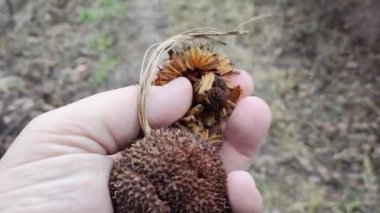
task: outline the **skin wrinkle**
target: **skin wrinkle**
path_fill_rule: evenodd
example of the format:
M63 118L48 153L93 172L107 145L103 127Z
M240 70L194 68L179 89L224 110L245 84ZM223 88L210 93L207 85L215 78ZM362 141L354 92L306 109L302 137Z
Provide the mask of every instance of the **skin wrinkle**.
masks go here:
M44 179L44 182L40 183L37 183L33 182L29 184L20 186L12 189L13 190L8 190L0 192L1 193L11 193L12 196L12 193L16 194L24 193L23 190L25 191L26 190L32 191L36 190L33 188L41 188L41 186L48 185L54 185L55 182L59 182L59 183L66 180L67 179L71 179L73 174L74 173L70 173L70 176L61 176L59 177L55 176L54 178L50 179ZM34 197L30 198L33 199L33 198ZM69 192L71 192L70 190ZM19 192L20 191L22 192Z
M106 149L108 154L112 154L118 151L120 147L124 147L121 144L125 143L125 141L131 141L137 136L139 128L139 122L137 114L137 101L138 85L133 85L133 86L117 89L91 96L82 100L77 101L73 104L67 105L63 110L70 112L66 114L70 114L74 116L79 115L84 116L83 120L87 121L88 119L94 120L93 122L101 123L103 127L109 130L107 133L111 139L104 144L111 144L115 146ZM129 113L124 113L121 115L128 116L123 119L130 122L125 126L125 131L116 133L117 128L113 128L114 125L118 125L122 124L116 122L120 119L120 115L114 114L111 113L107 118L103 117L105 111L109 110L109 108L116 108L114 107L121 108L116 111L120 112L122 108L128 111L136 112L135 114ZM104 97L104 103L102 106L98 106L98 104L93 104L99 112L97 113L89 113L85 111L92 111L87 109L90 104L88 103L96 102ZM129 96L125 96L125 94L130 94Z
M117 143L117 140L114 133L113 132L112 128L111 128L107 125L102 122L103 127L105 128L111 137L115 144L115 146L116 150L111 151L113 152L107 153L109 154L117 152L119 150L121 150L121 146L120 148L119 143Z
M24 157L24 159L18 161L10 166L5 167L5 168L10 169L21 167L30 163L38 162L42 160L48 159L61 156L64 156L69 155L65 152L69 150L70 150L69 156L70 155L84 154L88 152L72 152L75 148L66 145L60 144L54 144L54 145L46 143L41 143L37 144L36 143L32 144L28 147L23 147L27 150L24 152L35 152L39 158L36 158L32 159ZM52 153L49 155L47 155L47 148L57 147L61 147L59 146L64 147L64 149L60 148L55 150L59 150L63 153ZM41 146L43 151L42 153L41 151Z
M0 193L0 200L13 200L23 194L25 199L21 199L22 202L24 200L29 201L31 196L38 192L39 196L46 197L48 202L44 202L48 209L52 208L50 201L57 202L55 210L58 208L70 206L78 210L78 205L84 208L92 207L93 203L82 203L81 199L77 199L78 188L82 188L81 193L83 193L83 189L91 191L97 189L107 191L108 175L112 165L112 160L107 157L103 158L108 159L108 163L104 164L104 160L99 159L96 161L103 162L101 167L97 167L97 165L92 165L91 171L83 169L88 167L85 165L81 165L73 171L68 172L63 169L64 175L58 175L50 181L39 183L39 182L31 188L25 187L13 193L7 193L8 198L1 195ZM64 165L72 161L73 156L62 156ZM94 212L100 208L111 210L111 205L107 206L98 206L98 208L94 207ZM44 165L31 165L31 167L44 168ZM62 203L62 199L68 199L69 196L69 200L66 205ZM78 156L73 159L79 160L84 160L89 157L82 158ZM31 206L26 206L24 207L30 211L30 207L35 207L35 205ZM9 208L9 204L4 207L1 207L0 209ZM54 172L46 171L52 175L56 175ZM43 196L42 192L52 193L54 194L46 194ZM88 196L94 196L89 191ZM26 193L32 193L25 198ZM57 191L58 188L55 186L59 186L61 190ZM55 185L55 180L60 185ZM51 195L56 199L51 200ZM94 159L95 155L89 158ZM54 190L49 190L49 188L54 188ZM40 175L40 174L37 169L37 174ZM65 161L65 159L69 159L69 161ZM35 211L38 212L42 212L42 208L41 211Z
M128 137L120 137L120 134L117 134L109 123L104 122L105 119L101 119L101 120L103 124L109 131L116 144L118 150L114 150L108 154L114 154L131 143L133 142L134 138L136 138L140 129L138 115L137 117L137 112L138 105L136 101L134 101L138 99L138 95L137 94L139 90L139 87L136 85L132 86L134 96L131 98L125 98L125 103L135 103L130 106L125 110L137 111L133 116L134 117L130 117L125 121L132 121L127 124L125 124L125 131L124 135ZM127 130L132 130L130 131Z
M45 144L50 145L52 140L53 142L54 140L54 145L65 145L73 148L77 148L83 151L83 152L92 153L107 154L106 148L100 143L91 138L87 136L80 136L77 134L70 134L70 135L45 132L43 131L39 131L39 133L41 133L51 135L48 141L46 138L47 137L45 134L45 140L43 140L48 142L42 142L34 144L34 145L41 144ZM92 145L96 145L94 144L99 145L96 147ZM89 150L90 144L92 149L90 149ZM70 143L67 142L70 141L74 141Z
M68 161L73 162L82 162L75 159L83 159L90 157L109 159L110 164L109 167L110 169L112 165L112 160L108 156L104 156L96 154L86 153L87 154L81 153L73 153L75 154L62 155L54 156L35 161L30 162L25 164L19 165L15 167L10 168L8 172L6 173L0 173L0 175L11 176L13 176L8 173L15 172L22 171L26 168L31 167L39 168L43 168L45 163L53 163L50 161L54 160L59 162L58 163L61 161L62 166L66 164L67 164L66 159L73 158ZM51 173L51 171L46 170L42 172L36 172L35 170L31 170L34 171L29 174L22 174L22 176L27 176L31 178L32 176L37 174L39 175L50 174L56 178L63 177L60 175L55 174L57 173ZM1 190L1 186L9 186L9 184L4 184L4 182L0 182L0 195L9 191L5 191ZM68 173L64 170L61 170L57 169L57 171L62 171L63 176L68 174L71 175L76 173ZM82 167L79 167L74 170L78 170L78 174L84 172ZM30 184L25 185L18 187L15 188L15 189L27 187L31 185L36 183L32 183ZM69 164L71 165L70 169L72 170L76 167L73 166L77 166L80 164L76 163L74 164ZM37 180L37 182L42 180L46 181L50 181L50 179L45 179L46 177L42 178L41 179L41 180ZM14 182L12 178L12 180L10 183ZM43 165L38 165L41 164Z
M50 206L52 202L58 203L57 204L56 206L62 206L63 202L61 201L50 201L50 203L43 203L35 204L31 206L21 206L23 205L7 206L5 210L3 211L8 211L14 213L18 213L18 212L22 213L25 212L25 208L27 208L28 212L42 212L46 210L44 209L48 209L52 208ZM71 211L64 207L62 210L59 210L55 209L55 213ZM63 207L59 207L61 208Z
M39 131L43 133L40 138L43 138L43 141L29 144L23 148L26 152L24 160L20 161L12 165L17 167L22 164L28 162L34 162L38 161L42 158L48 158L52 157L65 155L70 154L77 154L90 153L95 150L88 149L88 147L93 147L97 150L96 153L102 154L106 154L105 148L100 145L102 144L95 142L91 139L87 137L76 135L66 135L62 134L57 136L55 133L51 133L50 136L42 131ZM29 154L31 150L35 150L34 152L41 153L38 155L34 154L33 156ZM86 143L78 143L79 139L83 139ZM62 148L56 149L60 146L68 149L60 149ZM94 147L99 145L100 148ZM75 139L71 141L70 139ZM69 140L71 143L68 143ZM50 142L54 141L54 143ZM70 152L67 151L70 150Z
M68 131L69 136L70 135L81 135L86 137L90 139L102 147L105 153L108 154L112 153L114 151L118 150L114 138L110 132L108 131L104 131L104 129L106 130L108 129L102 128L106 125L101 122L96 121L93 117L91 117L85 116L89 118L78 119L79 123L74 123ZM84 123L81 122L85 120L92 120L93 124L92 125L96 125L97 128L93 128L94 126L91 129L87 123L88 122ZM101 134L98 133L99 129L101 132Z
M104 154L107 153L109 149L114 149L111 147L107 147L104 145L110 145L114 144L110 135L107 131L104 131L105 134L98 134L97 132L93 132L94 127L89 129L88 125L84 125L80 122L70 122L76 120L80 121L84 120L93 119L90 117L85 118L77 119L79 118L72 119L70 113L65 113L68 114L64 116L63 119L54 119L64 124L60 125L59 132L58 130L54 131L49 127L52 125L48 125L49 128L45 128L41 127L33 128L33 125L25 129L27 131L31 133L35 132L42 135L48 134L60 136L63 138L69 136L69 137L75 135L80 135L89 139L99 145L103 150L100 152ZM32 120L31 123L40 122L44 122L44 120L50 120L50 116L44 116L46 117L36 118L36 120ZM57 110L66 111L65 106ZM99 122L93 121L93 125L99 125ZM97 138L96 135L101 135L103 138ZM50 144L56 140L50 140ZM105 129L100 127L94 129ZM105 140L107 142L101 142ZM72 144L75 145L75 143Z
M24 194L29 191L31 194L31 196L28 196L28 199L21 203L20 202L12 207L23 209L24 208L38 208L38 206L49 206L52 202L57 204L55 206L67 206L62 204L62 202L67 202L71 206L75 206L75 203L78 203L80 205L81 200L76 199L75 196L70 196L73 198L67 198L67 195L74 194L77 192L74 190L67 190L67 187L64 185L71 185L73 179L81 179L77 177L81 175L90 176L89 174L80 170L76 173L70 173L69 176L57 177L55 179L47 180L47 182L39 183L32 185L32 184L22 187L17 188L11 192L10 196L12 197L12 192L14 193L13 198L19 194ZM63 188L59 193L61 199L55 200L50 199L50 195L48 193L43 197L39 199L33 199L33 192L38 191L44 191L43 188L48 188L53 186L56 188ZM91 181L81 183L77 183L78 187L83 187L92 188L88 186L84 186L82 184L91 183ZM7 205L6 208L13 208ZM106 187L106 179L104 184ZM59 185L55 184L59 182ZM64 181L68 181L65 183ZM1 199L1 193L0 196Z
M227 144L223 144L223 147L219 152L222 158L224 163L224 167L225 167L227 172L232 172L238 170L247 170L252 162L252 157L246 155L237 150L236 147L233 146L228 143L224 142ZM231 156L236 156L239 157L235 159L239 159L239 161L232 161L225 157L223 157L228 155L231 159Z

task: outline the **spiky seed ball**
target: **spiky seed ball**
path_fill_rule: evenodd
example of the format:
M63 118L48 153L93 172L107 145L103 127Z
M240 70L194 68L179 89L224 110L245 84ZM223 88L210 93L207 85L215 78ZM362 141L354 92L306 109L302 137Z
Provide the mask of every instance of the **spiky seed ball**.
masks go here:
M122 213L127 212L216 212L230 212L226 186L226 174L216 148L209 143L205 142L187 130L175 128L163 128L152 130L151 135L145 137L137 141L129 148L122 151L121 157L112 170L110 178L110 188L112 201L116 212Z

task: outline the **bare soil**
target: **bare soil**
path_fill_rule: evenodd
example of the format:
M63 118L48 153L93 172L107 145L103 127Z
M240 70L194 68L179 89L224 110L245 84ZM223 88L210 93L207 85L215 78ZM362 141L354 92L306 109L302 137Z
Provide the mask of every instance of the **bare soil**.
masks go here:
M192 2L188 1L162 0L143 1L137 0L29 0L0 0L0 157L4 153L27 122L42 113L95 93L136 83L143 54L149 45L168 36L194 27L209 26L230 30L249 18L270 13L276 16L247 24L243 28L251 32L248 36L225 39L229 46L222 49L233 61L237 67L250 71L255 81L255 94L264 98L271 106L273 117L271 131L251 171L263 194L265 212L379 212L380 143L380 12L380 2L376 0L317 0L255 0L227 1L211 0Z

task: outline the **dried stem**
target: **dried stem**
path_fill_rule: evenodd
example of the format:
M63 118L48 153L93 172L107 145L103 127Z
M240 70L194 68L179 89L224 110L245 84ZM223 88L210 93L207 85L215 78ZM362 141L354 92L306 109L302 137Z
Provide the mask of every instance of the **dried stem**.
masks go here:
M238 30L243 27L243 26L253 22L261 20L266 18L273 17L281 17L281 15L280 15L269 13L270 14L266 14L256 17L254 17L245 21L241 23L236 27L235 26L234 30Z

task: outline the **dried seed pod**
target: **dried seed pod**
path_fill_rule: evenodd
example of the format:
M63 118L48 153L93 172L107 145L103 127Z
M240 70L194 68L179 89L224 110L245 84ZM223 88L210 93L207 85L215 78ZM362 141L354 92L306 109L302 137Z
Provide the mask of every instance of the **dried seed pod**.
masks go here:
M137 141L129 148L122 152L122 156L119 162L115 166L111 174L110 183L110 187L111 195L116 212L227 212L230 210L225 186L226 176L221 160L218 156L216 147L203 141L198 137L186 130L175 128L164 128L153 130L150 135Z
M109 185L112 200L115 212L231 212L227 196L226 181L227 176L218 153L224 129L224 121L230 115L241 93L241 89L229 82L229 76L234 74L231 63L224 55L215 53L196 42L186 43L187 41L202 38L211 41L216 41L209 36L234 35L242 33L238 32L222 32L211 29L198 29L171 38L163 42L153 51L151 58L146 65L144 56L140 82L141 88L141 99L139 117L146 137L135 141L132 145L121 152L121 158L115 164L111 173ZM188 78L193 86L193 101L191 107L184 117L174 124L171 128L151 129L146 119L145 106L146 95L151 85L163 85L180 76Z

